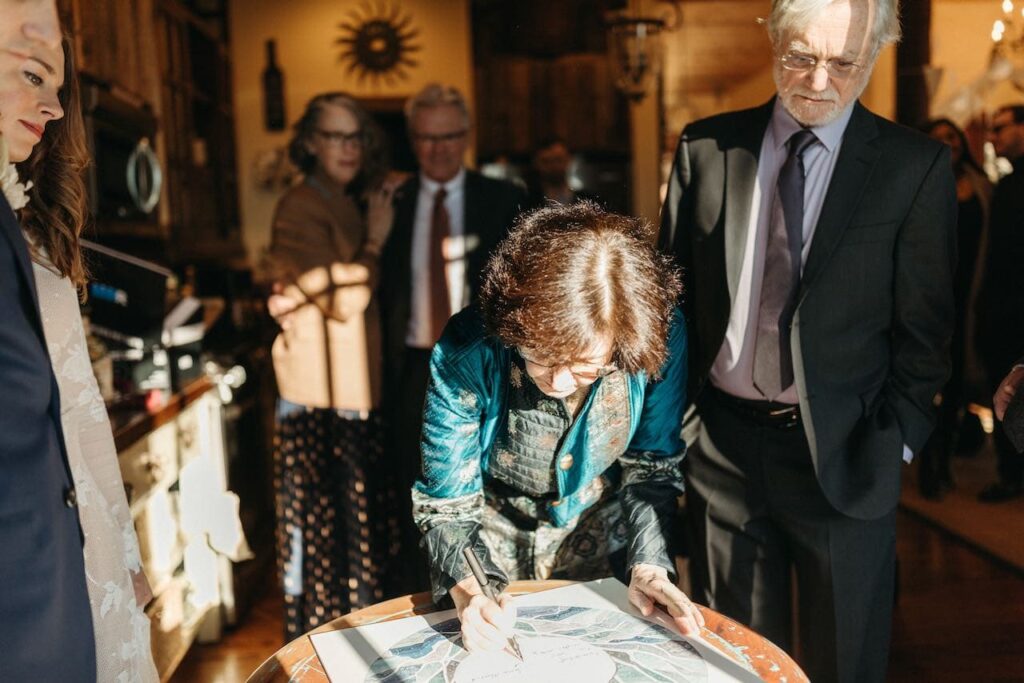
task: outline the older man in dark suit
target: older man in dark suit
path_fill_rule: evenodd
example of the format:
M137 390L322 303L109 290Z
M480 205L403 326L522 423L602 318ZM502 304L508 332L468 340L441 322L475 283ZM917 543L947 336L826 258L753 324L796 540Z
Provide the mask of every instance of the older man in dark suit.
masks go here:
M509 230L525 202L525 192L512 183L489 179L463 166L472 122L463 95L453 88L432 83L406 103L407 126L420 171L396 191L395 221L381 258L380 295L385 349L385 403L391 419L391 451L396 459L403 523L401 566L403 577L394 591L428 590L429 580L425 561L418 549L420 535L412 521L411 500L401 492L409 490L420 473L419 443L430 353L449 317L473 301L482 270L491 252Z
M953 323L952 274L955 258L955 190L947 148L871 113L858 103L880 49L899 38L897 0L774 0L768 26L774 53L777 97L757 109L729 113L693 123L682 134L663 214L661 242L685 267L686 311L691 338L690 377L692 408L684 431L690 449L687 461L687 504L692 530L694 596L789 648L791 643L791 574L795 569L801 663L813 681L881 682L885 677L894 586L895 518L902 462L923 446L932 426L932 400L949 373L948 349Z
M89 683L96 680L95 644L84 570L82 538L77 511L77 501L61 431L59 397L44 338L29 253L16 216L7 197L0 192L0 626L0 681L16 681ZM22 73L24 63L62 64L61 35L53 0L0 0L0 71ZM15 160L36 141L23 137L36 134L11 118L0 122L0 143Z

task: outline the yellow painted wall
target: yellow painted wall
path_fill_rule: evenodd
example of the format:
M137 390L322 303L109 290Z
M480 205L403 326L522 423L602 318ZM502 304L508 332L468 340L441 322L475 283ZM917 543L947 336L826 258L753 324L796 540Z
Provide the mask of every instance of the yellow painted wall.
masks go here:
M878 56L871 79L860 99L863 105L878 115L894 120L896 115L896 50L894 45L883 50Z
M308 99L320 92L344 89L358 97L375 98L408 97L429 82L438 81L458 87L473 104L473 72L468 0L392 0L392 4L411 17L419 34L413 41L421 49L411 57L420 63L408 69L409 78L390 86L382 82L376 86L367 80L361 85L354 75L346 75L346 65L338 61L338 51L334 41L340 36L338 24L369 4L363 0L247 0L229 3L235 113L243 236L250 259L257 265L262 250L268 243L273 209L281 193L258 189L253 180L253 164L257 153L287 144L291 132L267 132L263 127L261 74L265 66L265 40L277 40L277 61L285 76L285 95L289 126L300 116Z

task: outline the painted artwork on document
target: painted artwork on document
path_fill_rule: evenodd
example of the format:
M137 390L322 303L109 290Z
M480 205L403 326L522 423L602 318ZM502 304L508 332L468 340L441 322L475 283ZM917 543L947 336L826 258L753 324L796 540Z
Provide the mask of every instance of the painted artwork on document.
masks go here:
M644 618L628 602L626 587L615 579L604 579L516 597L517 615L515 635L523 654L522 662L507 652L469 653L463 648L459 622L453 609L309 636L319 659L332 683L350 682L375 683L566 683L582 681L589 683L744 683L761 681L748 667L740 666L705 641L680 635L667 615Z
M621 612L573 606L539 606L520 608L516 628L517 640L525 656L522 662L506 652L469 654L462 647L458 618L435 624L432 629L417 632L398 643L373 664L364 683L379 683L395 681L423 683L469 683L479 681L506 683L525 681L560 683L576 680L596 683L646 681L678 681L705 683L708 679L706 662L694 648L668 629Z

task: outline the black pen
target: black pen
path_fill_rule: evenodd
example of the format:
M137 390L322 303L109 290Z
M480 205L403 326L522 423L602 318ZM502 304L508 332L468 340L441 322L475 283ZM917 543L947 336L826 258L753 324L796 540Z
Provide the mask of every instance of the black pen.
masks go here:
M471 547L467 546L462 552L476 580L480 586L482 593L488 598L498 604L499 593L495 589L493 584L488 576L484 571L479 560ZM508 647L516 657L523 661L523 655L514 635L508 639Z

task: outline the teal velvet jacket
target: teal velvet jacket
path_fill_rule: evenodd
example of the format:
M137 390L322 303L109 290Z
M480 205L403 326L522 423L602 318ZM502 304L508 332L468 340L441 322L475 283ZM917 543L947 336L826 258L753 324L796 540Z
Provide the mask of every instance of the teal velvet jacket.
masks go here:
M483 485L499 464L494 457L494 443L508 411L507 394L513 371L512 350L486 332L480 312L470 307L452 318L432 353L421 446L422 476L413 487L414 517L424 536L424 545L435 574L435 597L440 597L452 585L468 574L460 555L466 545L473 546L489 575L503 581L504 576L477 535L484 504ZM687 363L687 339L682 313L677 310L670 328L668 357L658 381L652 381L643 373L625 376L625 399L628 403L628 423L615 430L603 422L596 402L611 392L600 392L603 379L597 380L555 455L558 497L547 504L548 521L557 527L575 526L580 514L599 499L598 477L614 470L619 483L618 494L632 535L627 552L627 567L642 563L664 566L673 577L675 572L670 545L677 498L682 490L681 462L685 447L680 435L685 402Z

